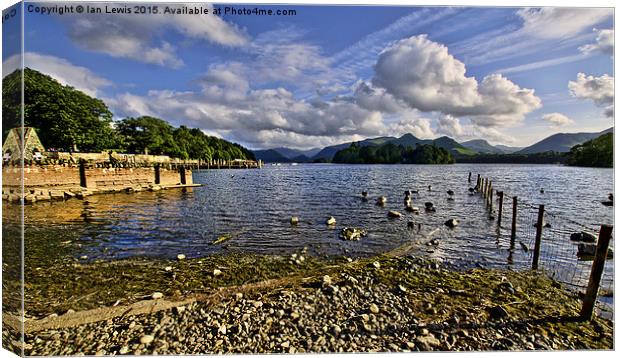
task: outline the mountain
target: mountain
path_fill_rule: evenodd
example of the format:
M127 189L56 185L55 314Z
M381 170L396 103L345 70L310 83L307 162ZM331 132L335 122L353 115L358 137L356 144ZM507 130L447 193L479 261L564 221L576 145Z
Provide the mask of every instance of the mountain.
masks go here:
M520 150L524 149L524 147L515 147L503 145L496 145L495 147L503 151L508 154L514 153Z
M461 143L461 145L474 151L478 153L501 154L507 152L490 144L486 140L480 139L476 139Z
M434 146L445 149L449 151L453 154L468 155L472 155L476 154L476 152L463 146L451 138L446 136L441 137L431 141Z
M558 133L550 136L528 147L516 152L518 154L527 154L551 151L562 152L569 152L573 146L578 145L607 133L613 132L613 127L601 132L591 133Z
M253 151L256 160L261 160L267 163L286 163L291 161L290 159L284 156L277 151L273 149L266 150L259 150Z
M341 150L349 147L353 143L351 142L330 146L324 148L310 159L314 161L319 160L327 160L331 161L336 153ZM398 139L394 137L378 137L374 138L367 139L357 142L361 146L372 146L381 145L386 143Z
M301 150L283 147L279 147L277 148L272 148L279 153L283 156L290 159L301 156L311 157L317 154L321 149L322 148L314 148L307 150Z
M391 143L397 145L401 145L405 147L410 146L414 148L418 145L430 144L448 150L453 154L470 155L476 154L475 152L463 146L454 140L446 136L438 138L434 140L428 139L420 139L409 133L398 138L394 137L381 137L363 140L364 141L357 142L361 147L373 145L382 145L387 143ZM351 144L351 142L337 145L326 147L313 157L311 160L324 159L332 160L335 154L340 150L348 148Z

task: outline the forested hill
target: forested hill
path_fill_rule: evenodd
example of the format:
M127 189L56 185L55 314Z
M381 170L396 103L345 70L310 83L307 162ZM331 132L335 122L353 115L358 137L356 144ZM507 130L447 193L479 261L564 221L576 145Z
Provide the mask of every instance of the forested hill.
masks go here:
M377 146L362 146L357 143L352 143L348 148L338 151L334 156L333 163L368 164L449 164L454 163L454 159L449 151L443 148L427 144L419 145L415 147L398 145L390 142Z
M240 145L205 134L199 129L190 129L183 126L175 128L163 119L145 116L134 118L125 118L118 122L112 122L112 114L105 103L69 86L64 86L52 77L26 67L24 71L24 114L25 126L34 127L44 146L66 151L73 150L97 152L107 150L113 150L137 153L161 154L184 159L222 160L239 159L254 159L253 153ZM20 112L21 70L17 70L4 78L2 91L3 105L3 143L9 130L20 124Z
M613 168L613 132L610 132L588 141L582 144L572 147L568 155L568 159L567 164L573 166L602 167Z

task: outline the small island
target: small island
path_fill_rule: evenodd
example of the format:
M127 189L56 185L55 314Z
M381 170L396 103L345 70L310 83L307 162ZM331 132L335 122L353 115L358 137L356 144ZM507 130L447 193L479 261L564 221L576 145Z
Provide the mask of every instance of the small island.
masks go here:
M455 162L453 157L448 150L428 144L424 144L418 145L414 148L410 146L397 145L389 142L379 146L362 146L358 143L352 143L348 148L338 151L333 158L333 163L350 164L452 164Z

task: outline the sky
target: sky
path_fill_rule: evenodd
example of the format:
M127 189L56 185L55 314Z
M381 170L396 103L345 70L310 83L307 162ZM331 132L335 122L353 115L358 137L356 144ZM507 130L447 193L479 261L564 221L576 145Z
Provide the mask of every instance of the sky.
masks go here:
M294 10L296 15L214 15L212 10L226 6L197 5L210 11L208 15L173 15L161 13L167 4L158 4L158 14L40 14L41 10L61 3L26 3L24 18L24 64L105 101L116 119L146 115L160 117L175 126L197 127L208 133L256 149L283 147L306 149L374 137L411 134L424 139L447 135L459 141L482 138L493 144L527 146L557 132L597 132L613 126L613 47L614 39L613 10L608 8L532 8L281 5L275 6L235 5L251 9ZM14 38L20 19L14 18L3 21L3 77L20 67L20 51ZM126 8L122 3L90 3L91 7ZM182 8L187 4L171 3L170 8Z

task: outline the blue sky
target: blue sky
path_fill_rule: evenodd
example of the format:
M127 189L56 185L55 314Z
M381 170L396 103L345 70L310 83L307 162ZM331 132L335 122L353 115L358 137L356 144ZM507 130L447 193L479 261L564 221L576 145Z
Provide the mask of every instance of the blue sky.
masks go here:
M556 132L600 131L613 125L613 13L612 9L562 8L525 9L513 8L330 6L258 6L262 9L295 9L296 16L132 15L81 14L43 15L28 11L28 5L52 7L54 3L27 3L25 18L25 64L106 101L117 119L127 116L153 115L177 125L184 124L256 149L286 146L306 149L370 137L411 133L424 139L447 135L461 141L482 137L493 143L526 146ZM8 37L18 21L5 21L3 36L3 76L16 69L19 50ZM184 4L172 3L177 9Z

